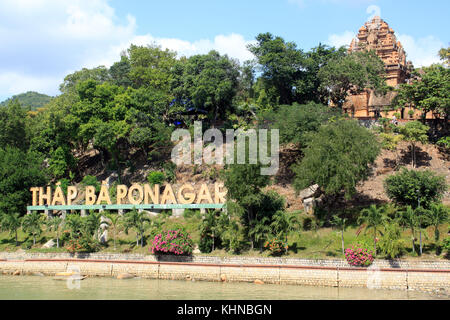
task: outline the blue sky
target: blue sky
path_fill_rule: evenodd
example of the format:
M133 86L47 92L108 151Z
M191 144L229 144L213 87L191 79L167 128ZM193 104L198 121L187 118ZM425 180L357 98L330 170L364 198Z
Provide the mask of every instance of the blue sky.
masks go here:
M270 32L296 44L306 51L320 42L335 46L348 45L359 29L372 15L378 14L393 28L415 66L425 66L438 61L437 52L439 48L449 46L449 24L450 0L419 1L347 0L178 0L157 1L127 0L0 0L0 101L12 95L31 90L57 96L59 85L67 74L85 67L108 66L119 59L120 52L132 43L143 45L153 42L187 56L199 53L207 53L212 48L242 61L252 58L246 47L260 32Z

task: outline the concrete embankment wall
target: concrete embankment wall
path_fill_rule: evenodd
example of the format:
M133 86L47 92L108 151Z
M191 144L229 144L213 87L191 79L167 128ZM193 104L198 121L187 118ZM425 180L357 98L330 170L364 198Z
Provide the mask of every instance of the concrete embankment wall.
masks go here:
M384 289L419 290L439 290L450 293L450 261L428 261L416 262L376 260L370 268L361 268L349 267L345 260L314 260L281 258L213 257L205 256L183 257L166 256L162 257L139 255L113 254L51 254L29 253L25 254L9 253L0 253L0 273L11 274L11 273L30 274L38 272L48 275L52 275L69 270L80 270L81 275L115 277L126 272L142 278L181 280L191 279L209 281L224 281L253 282L257 280L273 284L288 284L318 286L347 287L364 287Z

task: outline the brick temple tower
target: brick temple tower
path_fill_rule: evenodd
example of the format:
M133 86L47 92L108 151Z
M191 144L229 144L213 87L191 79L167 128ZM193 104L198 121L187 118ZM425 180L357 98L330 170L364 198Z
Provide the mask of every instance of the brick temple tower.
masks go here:
M401 84L410 81L411 74L410 71L413 67L411 62L406 60L406 53L401 43L397 40L393 29L381 18L376 16L359 29L357 38L353 39L349 48L349 52L354 52L364 50L372 50L381 58L385 65L386 69L386 83L395 88ZM392 100L397 93L391 91L384 96L376 96L372 90L367 89L363 93L355 95L350 95L344 105L344 111L356 118L370 118L382 116L386 116L385 110L393 108L390 107ZM391 117L396 113L400 114L400 119L415 119L420 117L420 112L413 110L415 115L408 115L409 108L389 111L388 116Z

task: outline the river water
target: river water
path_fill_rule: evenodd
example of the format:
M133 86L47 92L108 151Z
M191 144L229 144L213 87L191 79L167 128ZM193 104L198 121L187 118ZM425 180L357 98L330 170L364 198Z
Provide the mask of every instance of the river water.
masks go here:
M399 300L420 300L443 299L436 296L423 292L392 290L373 290L361 288L344 288L310 287L287 285L258 285L250 283L224 283L139 279L118 280L111 278L87 278L81 281L73 280L56 280L52 277L30 276L0 276L0 300L140 300L337 300L341 299L348 300L376 300L380 299Z

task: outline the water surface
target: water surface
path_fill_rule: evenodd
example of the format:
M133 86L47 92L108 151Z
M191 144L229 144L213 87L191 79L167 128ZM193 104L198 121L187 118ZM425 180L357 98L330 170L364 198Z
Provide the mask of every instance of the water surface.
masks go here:
M192 281L153 280L137 278L126 280L119 280L111 278L87 278L81 281L56 280L52 277L28 276L0 276L0 300L108 300L112 299L121 300L266 300L338 300L342 299L349 300L391 300L421 300L442 299L444 298L421 292L393 290L373 290L362 288L340 288L314 287L287 285L258 285L251 283L224 283Z

